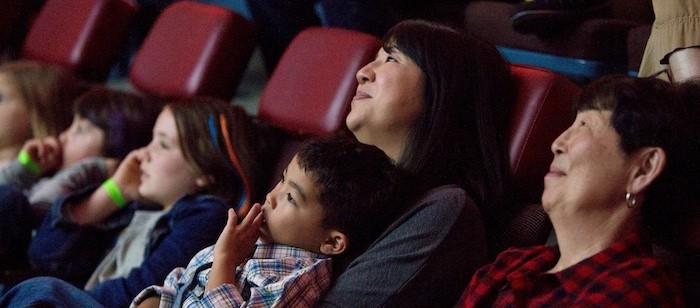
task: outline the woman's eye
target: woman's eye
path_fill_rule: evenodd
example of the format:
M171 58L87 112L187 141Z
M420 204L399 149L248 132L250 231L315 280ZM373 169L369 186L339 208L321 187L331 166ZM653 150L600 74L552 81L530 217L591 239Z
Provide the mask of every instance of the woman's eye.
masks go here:
M291 194L292 193L287 193L287 201L295 205L296 204L294 199Z
M397 62L395 58L391 56L387 56L386 62Z

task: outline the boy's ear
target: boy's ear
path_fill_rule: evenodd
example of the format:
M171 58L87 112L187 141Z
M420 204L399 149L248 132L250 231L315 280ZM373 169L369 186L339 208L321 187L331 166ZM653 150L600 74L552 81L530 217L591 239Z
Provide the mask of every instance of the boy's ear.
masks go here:
M339 231L333 229L329 231L327 236L323 243L322 242L319 250L324 255L331 256L340 254L346 250L349 243L347 236L343 233Z

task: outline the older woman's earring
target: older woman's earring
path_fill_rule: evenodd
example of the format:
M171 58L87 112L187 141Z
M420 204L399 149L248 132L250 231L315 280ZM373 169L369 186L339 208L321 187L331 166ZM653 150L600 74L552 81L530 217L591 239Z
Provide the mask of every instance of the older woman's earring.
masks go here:
M636 203L636 199L632 193L628 192L625 196L625 201L628 208L632 208L634 207Z

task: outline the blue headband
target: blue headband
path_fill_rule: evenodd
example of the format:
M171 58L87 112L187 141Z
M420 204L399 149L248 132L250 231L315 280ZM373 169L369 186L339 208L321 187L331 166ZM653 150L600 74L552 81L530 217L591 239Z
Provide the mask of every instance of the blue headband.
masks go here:
M220 146L220 145L216 128L216 120L213 114L209 116L208 121L208 125L210 134L213 142L217 147Z
M239 217L243 217L250 207L248 196L248 192L250 188L244 177L243 170L241 167L231 143L227 129L226 120L224 115L220 113L220 124L226 143L226 148L230 163L235 174L237 175L241 182L241 197L236 207L236 211ZM208 117L208 126L212 140L217 147L222 146L219 142L216 126L216 119L213 114Z

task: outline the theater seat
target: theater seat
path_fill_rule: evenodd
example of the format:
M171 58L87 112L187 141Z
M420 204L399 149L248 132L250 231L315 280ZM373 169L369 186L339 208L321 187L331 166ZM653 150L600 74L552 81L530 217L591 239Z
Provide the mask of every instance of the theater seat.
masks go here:
M516 83L516 102L510 125L509 146L509 152L512 170L515 176L518 196L520 200L536 203L540 202L543 185L543 177L548 172L553 156L551 150L551 144L557 136L570 126L573 119L572 107L574 101L580 90L578 86L562 75L548 70L519 65L511 65L511 71Z
M516 88L516 102L512 115L509 134L509 152L511 167L515 178L516 200L521 207L505 233L505 246L530 246L544 244L551 231L551 223L539 204L543 188L543 178L548 171L552 160L551 144L557 136L569 127L573 119L572 106L580 90L579 86L560 74L544 69L520 65L510 65Z
M208 96L228 100L232 98L250 59L254 46L254 26L239 14L223 7L190 1L178 1L165 8L158 17L135 56L129 72L129 81L140 92L158 97L173 98L192 96Z
M356 73L360 68L373 59L381 46L379 38L363 33L345 29L313 27L300 32L289 45L269 79L260 97L258 113L261 120L278 128L284 132L285 143L276 175L280 174L304 140L312 136L327 136L344 126L344 120L357 87Z
M99 82L105 81L120 49L126 37L135 10L133 6L122 0L47 0L31 26L24 43L21 53L21 58L41 62L60 65L65 67L72 71L80 78L88 81Z

